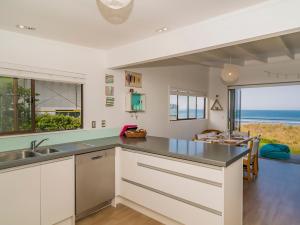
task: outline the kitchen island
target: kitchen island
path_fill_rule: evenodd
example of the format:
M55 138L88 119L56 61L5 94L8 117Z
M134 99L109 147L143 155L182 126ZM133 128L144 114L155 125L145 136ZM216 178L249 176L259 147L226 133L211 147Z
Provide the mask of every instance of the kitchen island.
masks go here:
M75 213L74 176L74 156L81 154L115 148L115 198L112 205L122 203L166 224L242 225L242 217L243 183L242 178L242 157L249 151L245 148L176 139L172 139L157 137L150 137L139 139L129 139L117 137L106 138L49 146L59 151L50 154L19 160L11 160L0 155L0 181L6 181L0 192L9 190L9 181L13 182L15 178L21 177L20 171L40 166L37 170L27 171L27 177L33 176L40 177L41 181L30 182L26 184L29 190L34 182L36 193L40 193L39 182L41 182L45 192L25 200L36 200L32 207L43 207L35 212L41 214L45 222L31 220L29 225L40 224L74 224ZM59 194L50 197L52 205L48 215L44 208L48 208L48 202L42 202L40 206L38 196L48 196L46 191L51 189L54 194L57 186L63 187L67 195ZM15 212L9 212L9 201L4 201L0 205L0 209L6 208L3 212L7 214L19 214L12 205L11 210ZM61 200L70 210L64 215L60 212L55 212L56 206L60 206ZM57 174L50 174L54 171L61 171L62 177L58 179ZM20 219L25 225L27 220L20 215ZM9 221L9 217L0 215L0 218L6 218L5 222ZM26 219L30 214L35 210L30 210L29 214L26 214ZM59 186L50 182L60 182ZM69 179L65 179L68 173L70 175ZM18 174L12 173L18 170ZM12 202L18 204L17 200Z

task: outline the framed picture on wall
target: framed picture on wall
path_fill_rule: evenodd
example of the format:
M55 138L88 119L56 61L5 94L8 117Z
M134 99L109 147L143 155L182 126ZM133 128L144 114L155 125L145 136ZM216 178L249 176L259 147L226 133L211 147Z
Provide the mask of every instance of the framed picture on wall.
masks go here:
M108 96L114 96L114 87L112 86L105 86L105 95Z
M125 86L130 87L141 88L142 86L142 74L140 73L128 71L125 71Z
M112 75L106 74L105 77L105 83L108 84L113 84L114 82L114 76Z
M110 107L114 106L115 98L113 97L106 97L106 107Z

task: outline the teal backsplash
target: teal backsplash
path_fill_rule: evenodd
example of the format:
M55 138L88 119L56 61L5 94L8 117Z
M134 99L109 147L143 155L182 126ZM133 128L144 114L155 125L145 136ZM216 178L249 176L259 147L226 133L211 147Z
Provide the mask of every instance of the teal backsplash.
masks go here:
M52 145L79 141L91 139L110 137L119 135L120 128L107 128L103 129L80 130L72 131L67 131L48 133L41 133L32 135L28 135L10 136L0 138L0 152L19 149L29 148L31 140L40 140L44 138L48 138L50 139L42 144L45 145Z

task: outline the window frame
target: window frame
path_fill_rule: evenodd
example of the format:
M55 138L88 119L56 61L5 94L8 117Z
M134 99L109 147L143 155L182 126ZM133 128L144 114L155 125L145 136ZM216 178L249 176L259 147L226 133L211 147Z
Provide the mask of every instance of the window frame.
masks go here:
M172 95L177 97L176 110L176 119L171 120L170 118L169 120L170 122L175 121L195 120L201 120L206 119L206 117L207 111L206 113L207 107L207 97L203 96L190 95L187 95L187 118L178 118L178 110L179 106L178 102L178 96L181 96L177 94L169 94L169 119L170 117L170 96ZM189 109L190 111L189 102L189 98L190 96L192 97L196 97L196 113L195 118L189 118ZM198 107L197 100L198 97L202 97L204 100L204 107L203 112L204 110L203 117L199 118L197 118Z
M35 121L36 117L36 108L35 101L36 103L35 90L35 83L36 79L31 79L15 77L5 76L0 75L0 77L11 78L13 79L13 83L14 82L18 81L18 79L22 79L29 80L31 84L31 129L22 131L18 130L16 131L0 132L0 136L18 135L27 134L35 134L53 132L73 131L76 129L72 130L65 130L45 131L37 131L36 129L36 125ZM83 109L84 109L83 105L84 101L83 99L84 95L83 90L83 84L80 84L81 95L81 99L80 116L81 122L80 129L83 129L84 126L83 125L84 120L83 116ZM58 81L50 81L53 82L59 83Z

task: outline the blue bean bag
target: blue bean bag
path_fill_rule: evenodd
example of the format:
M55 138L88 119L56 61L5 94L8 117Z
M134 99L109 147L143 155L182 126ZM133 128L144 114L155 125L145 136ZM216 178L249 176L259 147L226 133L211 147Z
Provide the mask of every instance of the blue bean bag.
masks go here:
M266 158L276 159L285 160L290 158L290 150L288 146L287 145L279 144L265 144L260 150L260 156Z

